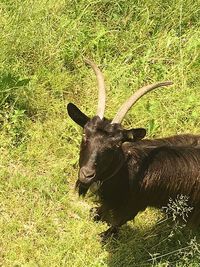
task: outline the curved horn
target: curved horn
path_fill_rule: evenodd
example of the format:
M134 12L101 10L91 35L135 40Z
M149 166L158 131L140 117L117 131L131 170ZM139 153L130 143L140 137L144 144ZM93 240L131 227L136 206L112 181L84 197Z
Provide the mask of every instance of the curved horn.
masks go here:
M96 75L97 79L98 87L98 102L97 113L96 115L103 119L104 115L105 107L105 98L106 100L105 88L104 77L102 73L95 63L85 58L84 59L85 63L86 63L91 66Z
M170 81L165 81L167 82L162 82L145 86L141 88L132 95L121 107L115 116L111 123L121 123L124 117L128 111L133 105L135 103L144 95L148 92L159 87L171 85L174 83Z

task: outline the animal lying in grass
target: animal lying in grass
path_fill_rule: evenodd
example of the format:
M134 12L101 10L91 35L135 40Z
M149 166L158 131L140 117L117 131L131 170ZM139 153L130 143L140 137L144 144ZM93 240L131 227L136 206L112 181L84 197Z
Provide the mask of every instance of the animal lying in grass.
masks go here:
M80 149L79 168L79 174L76 184L79 194L85 196L89 188L96 185L97 189L96 193L99 197L100 206L96 210L96 219L107 222L110 228L103 233L103 239L117 233L120 227L128 221L134 218L139 212L144 210L149 206L160 208L167 205L169 198L176 198L176 196L181 194L189 196L189 205L194 207L190 215L188 222L195 225L200 225L200 135L177 135L172 137L150 140L146 139L142 140L146 134L145 129L141 128L131 129L127 130L122 127L121 123L125 115L130 108L142 95L158 87L173 84L170 82L164 82L146 86L140 89L127 100L122 106L112 121L104 118L105 100L105 90L103 76L98 67L92 62L88 60L86 62L92 67L96 74L99 87L99 99L97 115L90 119L88 116L83 113L73 104L69 103L67 108L70 117L79 125L83 128L83 136Z

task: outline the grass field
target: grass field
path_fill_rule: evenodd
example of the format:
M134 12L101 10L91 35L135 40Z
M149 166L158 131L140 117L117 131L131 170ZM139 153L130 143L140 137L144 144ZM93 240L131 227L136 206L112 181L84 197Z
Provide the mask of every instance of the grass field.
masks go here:
M0 5L0 173L0 266L42 266L92 267L149 266L165 267L170 266L200 266L200 234L169 223L160 211L149 209L137 216L135 220L122 227L119 240L110 240L106 245L102 245L98 234L108 227L102 223L94 223L89 216L89 210L92 206L90 199L79 199L74 190L78 167L78 157L81 129L70 120L66 113L66 103L73 102L90 116L95 115L97 99L96 81L92 70L83 63L83 56L94 60L104 72L107 88L107 105L106 116L112 118L120 105L133 91L145 84L171 79L175 84L168 88L159 89L146 96L129 112L124 121L125 127L145 127L148 131L148 137L158 137L181 133L199 133L200 125L200 0L161 1L111 0L78 1L62 0L34 0L1 0Z

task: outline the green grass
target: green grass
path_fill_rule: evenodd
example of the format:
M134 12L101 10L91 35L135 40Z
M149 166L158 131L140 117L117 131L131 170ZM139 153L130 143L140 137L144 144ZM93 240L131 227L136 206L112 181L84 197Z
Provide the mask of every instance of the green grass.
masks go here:
M92 70L83 63L83 56L93 59L104 71L107 88L107 103L106 116L112 118L121 104L131 93L144 84L165 80L172 80L175 84L168 88L158 90L144 97L129 112L123 124L127 127L147 127L149 137L166 136L179 133L199 133L200 125L200 105L199 98L200 72L200 2L191 0L181 1L109 1L66 1L62 0L54 1L24 1L2 0L0 7L0 149L0 266L81 266L107 266L111 267L128 266L199 266L200 261L199 240L199 233L183 229L173 229L173 225L165 221L157 223L164 218L158 210L149 209L137 216L134 222L130 222L122 228L119 240L111 240L105 245L101 245L98 234L108 227L102 223L95 224L89 216L89 210L93 204L89 199L79 199L74 191L74 186L77 175L77 165L81 130L66 115L66 103L73 102L90 116L95 115L97 99L96 81Z

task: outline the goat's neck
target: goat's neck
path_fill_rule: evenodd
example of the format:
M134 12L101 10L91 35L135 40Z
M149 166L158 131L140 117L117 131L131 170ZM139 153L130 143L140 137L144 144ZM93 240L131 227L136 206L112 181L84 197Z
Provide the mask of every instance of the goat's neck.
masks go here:
M126 163L124 162L120 169L106 180L102 183L101 188L99 194L102 201L102 202L106 202L106 203L110 208L114 208L120 204L123 204L127 197L127 193L129 190L128 171Z

